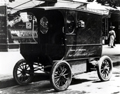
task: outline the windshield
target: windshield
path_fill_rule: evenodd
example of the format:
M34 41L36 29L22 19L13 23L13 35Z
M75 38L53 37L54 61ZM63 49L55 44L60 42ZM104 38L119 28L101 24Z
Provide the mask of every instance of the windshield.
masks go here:
M8 25L9 37L11 37L10 40L11 38L11 43L27 43L25 42L33 43L37 42L38 35L37 32L38 28L37 24L37 20L35 16L31 13L27 13L28 12L24 13L20 13L16 14L8 15Z

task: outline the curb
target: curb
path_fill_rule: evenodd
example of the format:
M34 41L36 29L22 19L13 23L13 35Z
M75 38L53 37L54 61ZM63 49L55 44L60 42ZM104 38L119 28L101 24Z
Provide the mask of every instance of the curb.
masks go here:
M120 65L120 61L115 62L113 63L113 67L119 66Z
M7 78L9 79L1 80L0 83L0 88L4 88L17 85L16 81L12 78Z
M13 86L18 85L16 81L12 78L7 78L9 79L0 80L0 89L3 88L5 88ZM44 73L35 73L34 77L33 82L44 80L49 80L49 75ZM113 65L114 67L120 65L120 61L118 62L119 61L113 63Z
M14 78L7 78L9 79L0 80L0 89L9 87L13 86L18 85L16 81L15 82ZM44 73L35 73L34 76L32 83L33 82L44 80L48 80L49 79L49 75L48 75Z

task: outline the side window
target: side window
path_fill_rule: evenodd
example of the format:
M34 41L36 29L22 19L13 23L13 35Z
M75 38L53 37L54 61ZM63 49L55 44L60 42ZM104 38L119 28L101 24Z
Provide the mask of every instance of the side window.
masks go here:
M42 34L46 34L47 33L49 28L48 27L48 23L49 23L47 18L44 16L40 19L40 30Z
M66 18L66 22L67 32L65 33L73 33L75 29L75 11L68 11L67 14Z
M76 27L79 28L85 28L85 18L84 20L85 16L84 13L78 12L77 14L77 18Z

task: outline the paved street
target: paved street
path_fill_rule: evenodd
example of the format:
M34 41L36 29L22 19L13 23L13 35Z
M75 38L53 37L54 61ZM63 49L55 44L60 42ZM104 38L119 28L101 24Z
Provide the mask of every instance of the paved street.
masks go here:
M79 75L76 76L74 80L73 78L72 84L69 86L68 90L60 92L55 92L50 83L49 80L45 80L37 82L34 82L26 86L17 86L1 89L0 90L0 94L120 94L120 72L119 67L113 69L113 75L110 81L102 82L101 83L98 77L96 71L88 73L86 73Z

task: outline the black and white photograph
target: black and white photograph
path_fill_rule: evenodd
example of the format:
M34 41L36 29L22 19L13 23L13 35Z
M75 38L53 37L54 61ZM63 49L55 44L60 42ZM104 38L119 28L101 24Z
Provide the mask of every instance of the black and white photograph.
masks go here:
M0 0L0 94L120 94L120 0Z

